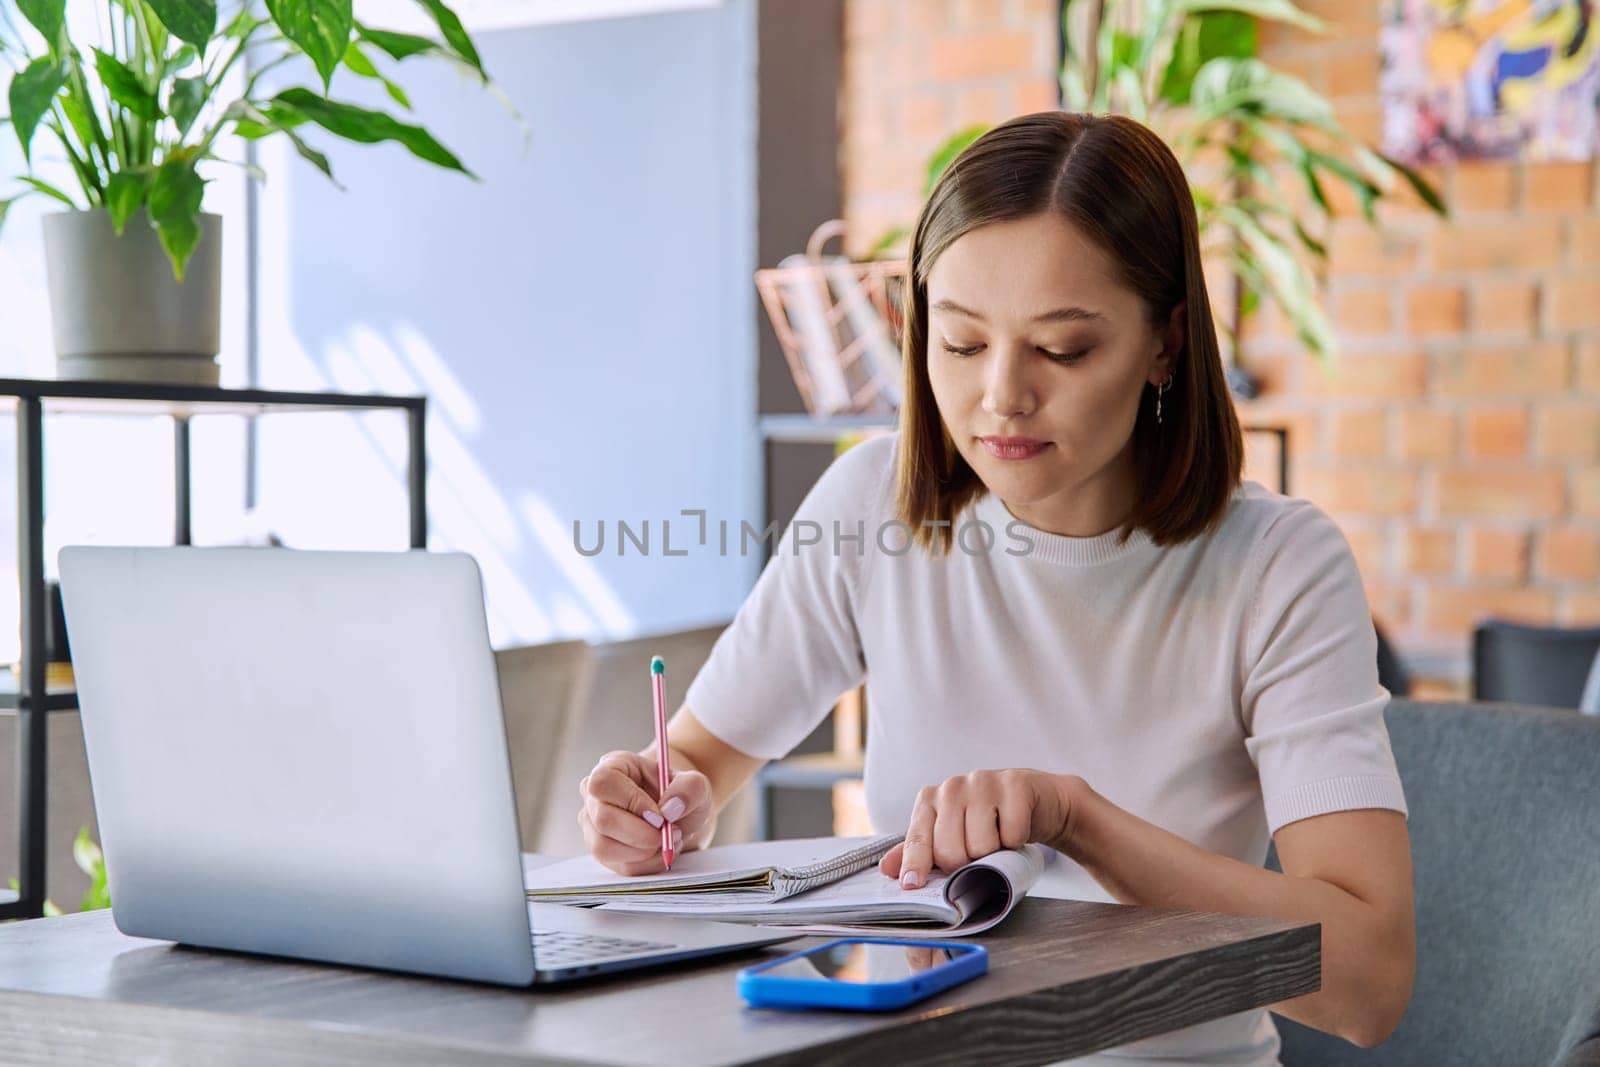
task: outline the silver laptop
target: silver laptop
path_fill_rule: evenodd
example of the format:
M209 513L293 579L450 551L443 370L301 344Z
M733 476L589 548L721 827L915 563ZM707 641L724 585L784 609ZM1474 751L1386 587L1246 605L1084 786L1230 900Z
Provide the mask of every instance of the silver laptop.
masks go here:
M506 736L477 566L458 554L309 552L259 548L226 549L68 547L58 559L91 779L117 928L128 934L196 945L517 985L557 981L773 943L794 936L778 930L591 911L526 902ZM648 694L641 685L640 729L648 725Z

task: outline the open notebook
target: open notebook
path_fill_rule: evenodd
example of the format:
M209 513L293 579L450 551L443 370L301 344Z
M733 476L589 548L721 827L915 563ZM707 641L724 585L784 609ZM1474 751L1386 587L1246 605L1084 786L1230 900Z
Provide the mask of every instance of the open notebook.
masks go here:
M722 921L803 927L814 932L880 932L903 936L962 936L988 929L1004 919L1035 882L1045 863L1045 851L1037 845L991 854L948 875L935 871L925 887L907 891L877 870L876 862L900 840L899 834L874 838L820 838L724 846L682 854L671 873L631 878L615 874L587 856L524 872L529 900L653 914L710 918Z

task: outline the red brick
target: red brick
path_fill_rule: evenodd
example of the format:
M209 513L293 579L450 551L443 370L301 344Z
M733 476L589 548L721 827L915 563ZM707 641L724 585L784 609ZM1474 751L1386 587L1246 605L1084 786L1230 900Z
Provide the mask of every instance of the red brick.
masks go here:
M1025 81L1015 89L1012 105L1012 114L1020 115L1057 110L1058 88L1052 78Z
M1339 333L1351 336L1367 336L1388 334L1393 330L1392 294L1389 288L1367 288L1343 291L1335 296L1333 319Z
M1529 419L1527 411L1522 408L1497 408L1468 411L1467 416L1467 455L1474 458L1507 459L1526 456L1527 450Z
M1449 574L1454 572L1456 551L1456 532L1450 529L1413 527L1404 531L1400 541L1400 566L1406 572L1416 574Z
M1556 330L1579 329L1600 326L1600 271L1557 279L1549 285L1549 327Z
M844 5L844 26L847 45L854 45L861 40L889 36L893 27L893 12L890 0L848 0Z
M1537 425L1538 455L1543 458L1576 460L1586 462L1600 462L1600 397L1584 404L1572 406L1548 407L1539 411Z
M1574 515L1587 518L1600 518L1600 469L1582 469L1573 471L1571 475L1572 510Z
M987 33L946 35L935 40L931 56L931 67L934 77L940 81L954 81L977 77L1024 73L1031 70L1034 45L1032 33L1023 31L1004 31ZM911 3L908 7L923 6Z
M964 30L993 30L1001 27L1005 24L1003 0L955 0L954 17L954 24L956 28Z
M1327 95L1337 97L1353 97L1376 96L1378 92L1379 56L1376 49L1363 49L1358 51L1332 56L1327 61Z
M1427 630L1440 634L1458 636L1464 641L1478 622L1490 617L1503 618L1535 624L1549 623L1554 611L1555 599L1553 592L1525 587L1492 588L1444 586L1433 586L1426 590L1424 619Z
M974 86L963 88L957 93L954 112L956 128L963 128L974 125L994 126L1012 117L1013 94L994 86Z
M1435 267L1440 270L1472 270L1525 268L1546 269L1560 262L1561 250L1561 220L1552 218L1450 225L1441 228L1436 245Z
M1538 301L1538 286L1532 283L1520 282L1487 282L1475 287L1471 302L1471 328L1475 334L1509 332L1530 336L1535 331Z
M1428 285L1414 288L1407 294L1407 330L1412 335L1447 334L1460 333L1466 326L1466 306L1465 293L1459 286L1439 285Z
M1426 245L1426 237L1423 233L1404 231L1391 227L1376 228L1363 219L1338 219L1331 222L1328 242L1330 271L1340 276L1361 275L1411 275L1416 271Z
M1545 578L1590 583L1600 576L1600 534L1590 529L1567 526L1548 530L1540 535L1537 556L1539 573Z
M1387 455L1387 411L1381 408L1332 413L1329 418L1332 454L1342 459L1378 459Z
M1529 163L1525 179L1524 202L1529 211L1580 211L1586 209L1590 202L1592 179L1590 164L1586 162Z
M1600 217L1572 217L1567 220L1569 230L1568 238L1569 259L1573 266L1588 267L1600 266Z
M1389 571L1387 556L1387 539L1383 527L1367 523L1358 523L1347 520L1339 525L1350 546L1360 572L1366 581L1380 580Z
M1418 497L1418 476L1412 471L1363 465L1315 468L1296 474L1296 492L1330 512L1372 516L1403 516L1415 513Z
M1402 410L1398 416L1396 457L1404 460L1450 459L1457 455L1457 416L1451 411L1418 408Z
M1600 398L1600 338L1580 342L1578 346L1576 387L1581 394L1586 394L1592 401Z
M1308 389L1314 396L1395 399L1422 396L1426 381L1426 359L1421 352L1405 351L1386 353L1357 353L1341 352L1327 368L1312 364L1306 367Z
M1567 346L1559 343L1529 343L1502 348L1478 348L1441 355L1435 362L1434 391L1441 397L1484 397L1531 396L1563 392L1567 388L1569 359Z
M1561 596L1561 606L1558 620L1565 626L1591 626L1600 625L1600 591L1592 590L1565 590Z
M1515 170L1511 164L1491 161L1461 163L1456 168L1449 203L1453 211L1480 212L1508 211L1513 206L1516 188Z
M1562 475L1559 470L1538 468L1507 470L1454 468L1440 470L1437 475L1436 500L1439 515L1443 517L1486 517L1524 520L1556 517L1561 514L1565 495Z
M1468 531L1466 559L1468 576L1475 579L1522 582L1527 576L1529 547L1527 532L1477 528Z

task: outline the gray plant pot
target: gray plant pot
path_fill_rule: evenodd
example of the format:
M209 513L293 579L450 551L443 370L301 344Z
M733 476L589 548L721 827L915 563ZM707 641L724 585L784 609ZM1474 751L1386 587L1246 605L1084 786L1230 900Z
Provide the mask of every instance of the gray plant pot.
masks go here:
M219 370L215 357L220 348L221 257L222 219L218 214L200 215L202 236L187 265L183 283L176 282L170 262L143 210L129 219L119 238L105 209L48 214L43 219L48 283L59 378L206 385L218 385Z

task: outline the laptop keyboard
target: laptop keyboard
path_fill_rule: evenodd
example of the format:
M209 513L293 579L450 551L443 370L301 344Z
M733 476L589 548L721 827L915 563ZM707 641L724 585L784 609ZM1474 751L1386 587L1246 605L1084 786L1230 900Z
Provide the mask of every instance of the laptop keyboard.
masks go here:
M542 969L574 965L621 957L628 957L676 948L675 944L609 937L600 935L559 931L536 931L532 935L536 966Z

